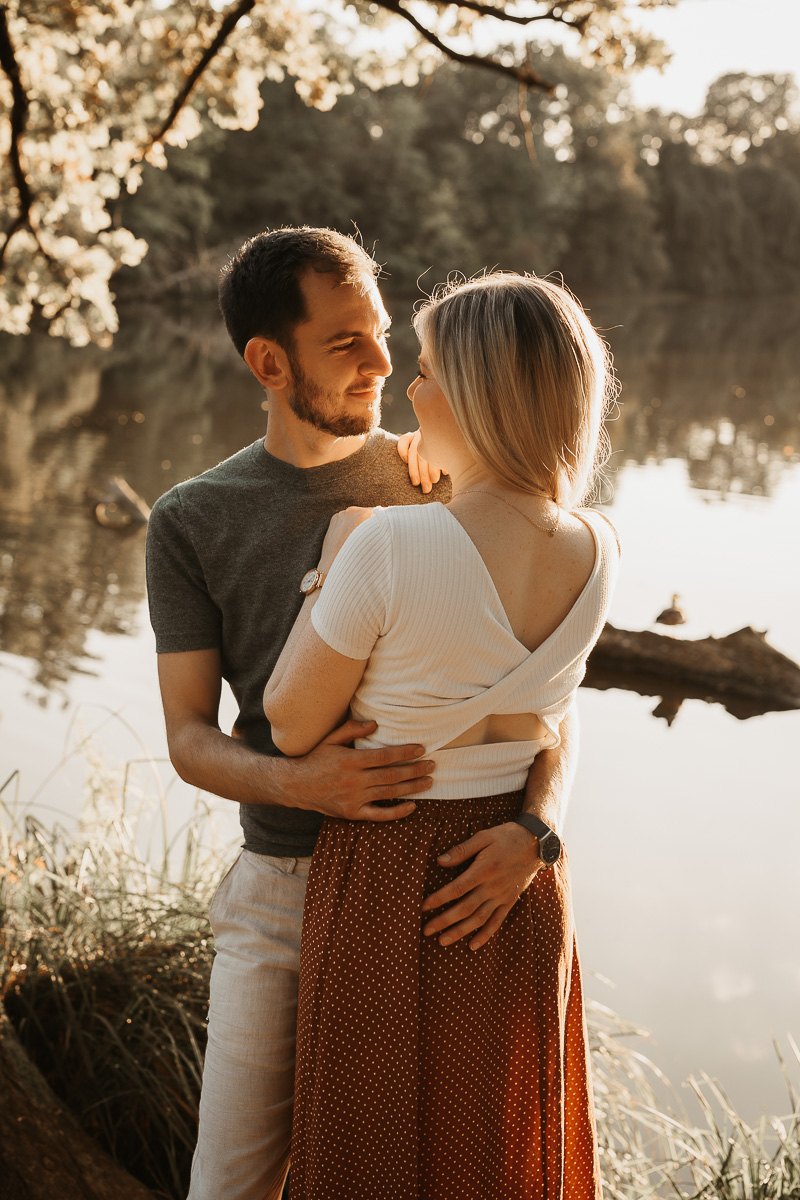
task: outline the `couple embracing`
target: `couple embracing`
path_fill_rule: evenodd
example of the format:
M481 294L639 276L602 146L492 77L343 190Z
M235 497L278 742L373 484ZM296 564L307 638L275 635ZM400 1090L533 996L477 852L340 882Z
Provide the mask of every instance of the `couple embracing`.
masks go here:
M606 613L619 559L615 532L599 512L579 507L591 489L612 381L607 349L570 293L541 278L502 273L443 288L416 313L420 371L408 388L421 434L396 440L378 427L382 386L391 369L377 264L356 242L329 229L272 230L247 242L224 271L219 297L229 336L268 396L267 435L213 469L170 490L154 507L148 537L148 585L171 758L184 780L239 803L245 848L215 893L210 916L215 938L206 1057L190 1200L278 1200L291 1158L291 1200L594 1200L601 1195L586 1037L566 856L559 838L576 741L572 703ZM221 680L226 679L240 709L230 737L218 728Z

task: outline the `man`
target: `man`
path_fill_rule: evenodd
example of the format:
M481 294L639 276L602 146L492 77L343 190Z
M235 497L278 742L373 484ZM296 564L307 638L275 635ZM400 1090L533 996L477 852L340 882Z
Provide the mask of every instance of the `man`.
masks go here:
M267 232L246 243L224 271L219 300L229 335L270 400L266 437L201 476L173 488L153 507L148 538L148 586L171 759L183 780L239 803L245 849L215 893L210 916L217 950L211 980L208 1041L190 1200L272 1200L280 1195L289 1164L299 949L305 881L322 813L351 820L398 821L414 809L403 797L427 787L434 767L419 745L365 751L350 748L354 738L376 727L349 721L303 758L283 759L274 747L262 705L262 692L303 600L300 582L315 567L330 517L342 508L448 499L442 483L424 497L412 485L393 438L378 428L382 385L392 370L386 344L389 320L375 281L380 268L356 242L331 230L302 228ZM490 863L464 871L464 888L451 885L440 898L462 920L476 874L501 876L514 856L536 858L535 843L517 825ZM544 790L564 786L566 756L563 750L546 752L536 762L537 781ZM223 677L232 688L240 709L230 738L217 725ZM469 854L454 848L454 862L467 861Z

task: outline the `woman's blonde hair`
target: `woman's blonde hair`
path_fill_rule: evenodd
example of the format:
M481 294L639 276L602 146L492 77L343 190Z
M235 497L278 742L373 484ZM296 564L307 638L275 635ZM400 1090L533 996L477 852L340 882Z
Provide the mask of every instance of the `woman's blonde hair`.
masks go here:
M430 366L449 403L470 452L481 465L506 484L529 493L546 496L565 508L579 507L591 490L595 475L608 456L609 444L602 421L616 390L609 352L577 301L565 288L535 276L496 272L469 281L449 283L436 291L415 314L414 326L420 341L425 343Z

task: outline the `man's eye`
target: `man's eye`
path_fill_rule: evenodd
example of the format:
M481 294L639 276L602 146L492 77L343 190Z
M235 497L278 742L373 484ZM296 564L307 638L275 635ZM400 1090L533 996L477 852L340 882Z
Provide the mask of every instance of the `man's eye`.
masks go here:
M355 340L350 341L350 342L333 348L334 352L345 352L353 348L355 344Z

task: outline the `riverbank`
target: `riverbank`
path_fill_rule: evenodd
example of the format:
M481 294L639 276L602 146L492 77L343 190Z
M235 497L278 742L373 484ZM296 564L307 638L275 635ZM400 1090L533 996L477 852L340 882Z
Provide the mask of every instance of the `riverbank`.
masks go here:
M78 832L68 835L29 818L23 831L1 826L0 917L2 924L0 995L15 1034L30 1061L87 1135L154 1195L169 1200L185 1196L195 1132L205 1034L204 1022L213 945L206 915L210 898L231 854L212 844L202 811L188 830L180 857L168 851L155 863L142 857L130 795L120 775L94 763L89 772L84 815ZM792 1083L800 1058L792 1042L796 1063L775 1062L786 1077L788 1113L750 1128L736 1113L719 1086L707 1078L688 1082L689 1109L647 1058L646 1034L604 1006L592 1002L587 1013L592 1048L598 1128L607 1195L613 1200L639 1200L646 1196L708 1197L723 1200L786 1200L800 1196L800 1098Z

